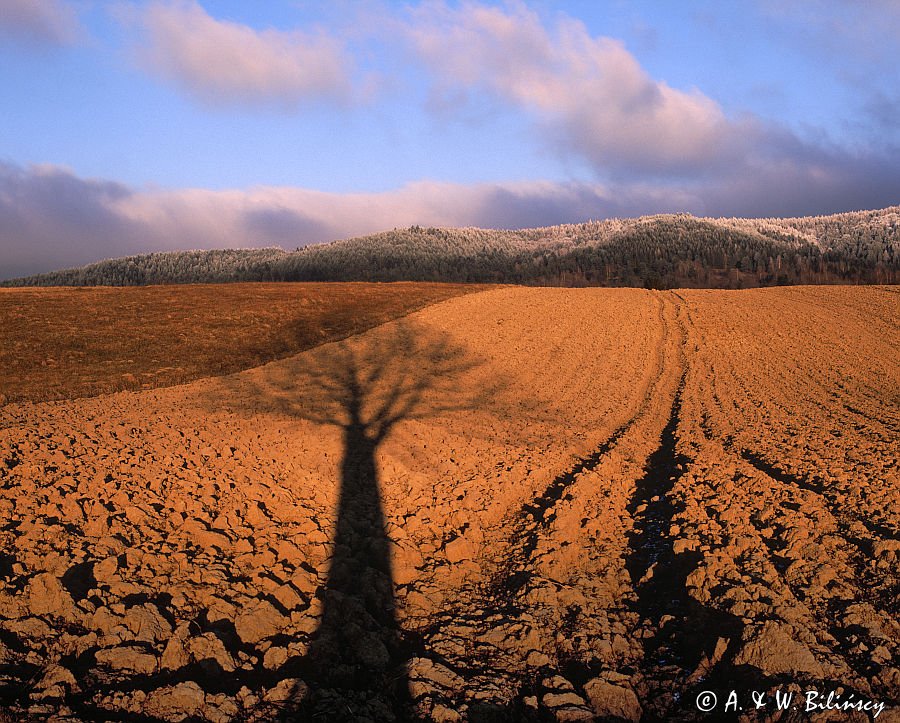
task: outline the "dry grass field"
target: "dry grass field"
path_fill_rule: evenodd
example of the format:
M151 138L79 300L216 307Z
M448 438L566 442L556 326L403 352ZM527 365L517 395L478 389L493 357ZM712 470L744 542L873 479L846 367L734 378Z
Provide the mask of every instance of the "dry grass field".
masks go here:
M806 691L873 704L881 721L900 719L900 293L897 287L796 287L747 291L644 291L635 289L495 289L453 297L341 340L277 347L283 358L251 369L261 328L283 322L270 286L210 289L207 304L220 304L233 314L225 330L156 309L149 295L165 290L116 290L159 321L158 339L179 339L178 329L194 328L189 349L174 362L166 352L139 373L110 363L111 376L140 375L158 364L205 378L169 388L130 390L86 399L8 403L0 408L0 704L15 720L436 721L710 720L697 698L711 690L725 720L872 720L873 712L806 710ZM59 366L6 396L27 397L40 387L79 394L106 383L95 361L85 372L54 342L54 358L82 382L66 388ZM38 360L47 350L36 350L32 333L3 328L6 359L25 352ZM457 292L410 285L413 301L394 297L390 315ZM726 695L736 689L744 711L725 713ZM217 376L214 364L234 353L241 361ZM795 695L794 706L775 710L775 693ZM63 312L88 324L90 304ZM327 301L316 307L319 329L327 316Z
M43 401L79 397L124 390L167 386L203 377L235 372L292 354L322 343L352 335L432 303L480 288L466 284L392 283L248 283L144 287L20 288L0 289L0 401Z

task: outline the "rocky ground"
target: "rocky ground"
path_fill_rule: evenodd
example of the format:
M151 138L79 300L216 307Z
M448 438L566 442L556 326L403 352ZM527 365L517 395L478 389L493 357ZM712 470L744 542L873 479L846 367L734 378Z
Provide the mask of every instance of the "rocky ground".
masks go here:
M0 406L0 704L11 720L407 720L464 721L699 720L698 695L740 690L746 719L806 720L803 709L750 711L749 691L835 691L845 699L884 702L878 721L900 720L900 624L898 614L900 394L900 296L896 287L805 287L738 292L541 289L500 289L452 299L360 335L238 374L175 387L59 402ZM872 713L819 712L817 720L869 720Z

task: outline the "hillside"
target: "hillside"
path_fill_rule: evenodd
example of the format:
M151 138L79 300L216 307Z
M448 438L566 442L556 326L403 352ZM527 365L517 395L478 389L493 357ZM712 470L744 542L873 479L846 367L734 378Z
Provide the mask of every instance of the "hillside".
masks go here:
M435 281L574 286L640 286L656 288L691 287L731 288L814 283L897 283L900 279L900 205L882 210L790 219L710 219L681 214L610 220L523 230L447 229L413 227L302 248L291 252L278 248L157 253L107 260L92 265L3 282L7 286L79 286L254 281Z

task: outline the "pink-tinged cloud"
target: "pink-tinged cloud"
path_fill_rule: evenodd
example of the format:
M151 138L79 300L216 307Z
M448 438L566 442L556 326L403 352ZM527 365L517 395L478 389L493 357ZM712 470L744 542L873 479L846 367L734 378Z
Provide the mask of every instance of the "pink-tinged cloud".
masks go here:
M65 45L74 41L82 31L74 9L60 0L0 0L0 35L14 40L31 44L46 45Z
M352 61L338 40L321 33L288 32L274 29L259 30L234 22L212 18L195 0L183 0L171 2L154 2L136 16L144 34L144 43L138 52L141 62L152 72L175 83L192 96L211 104L271 103L288 109L309 101L326 100L344 102L352 96Z
M564 16L550 29L534 11L519 3L501 8L466 2L456 8L440 3L425 4L413 11L406 33L415 53L435 76L437 94L486 93L532 113L550 140L562 149L580 154L601 171L636 173L681 173L723 164L734 157L738 127L726 118L718 104L695 89L682 92L650 77L619 40L591 36L582 22Z

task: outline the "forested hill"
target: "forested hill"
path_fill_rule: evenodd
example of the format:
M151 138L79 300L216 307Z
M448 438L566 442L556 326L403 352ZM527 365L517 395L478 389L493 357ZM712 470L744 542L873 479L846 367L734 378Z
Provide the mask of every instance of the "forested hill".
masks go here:
M244 281L386 281L405 280L512 283L542 285L742 288L767 285L821 283L900 283L900 205L882 210L790 219L701 219L685 214L619 219L525 230L443 229L413 227L288 251L278 248L157 253L107 260L99 263L1 283L7 286L36 285L128 285Z

